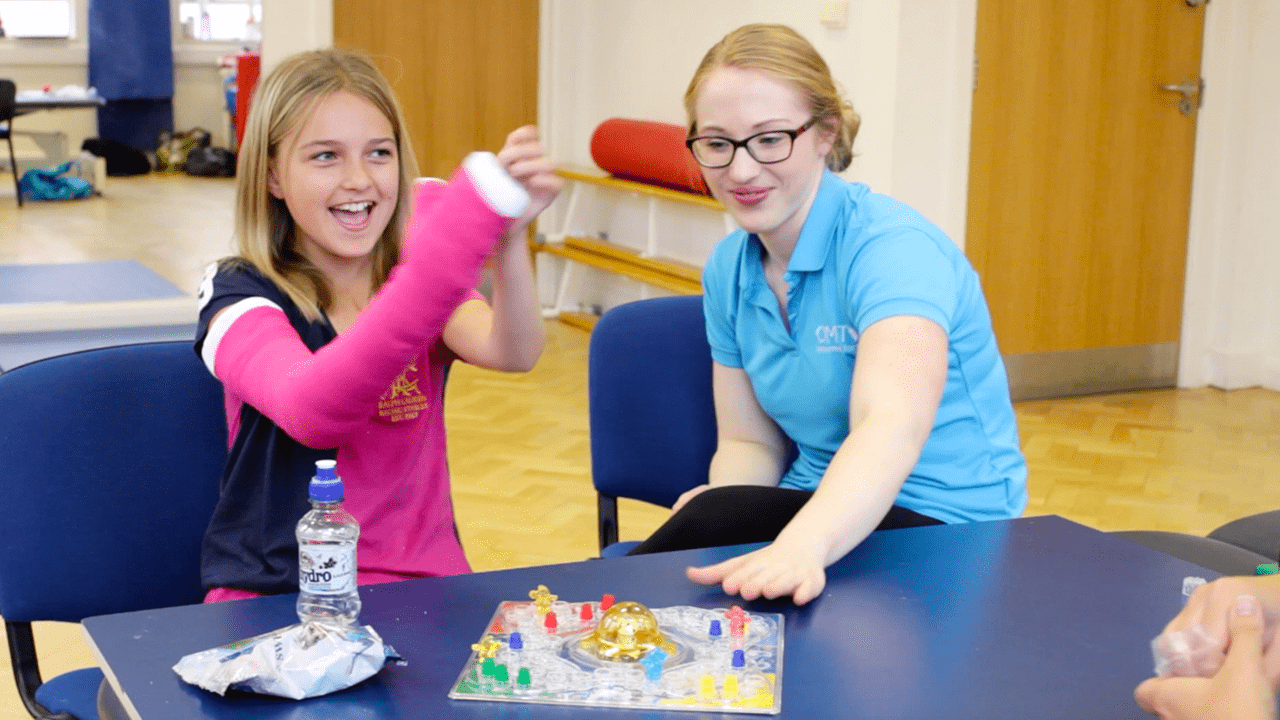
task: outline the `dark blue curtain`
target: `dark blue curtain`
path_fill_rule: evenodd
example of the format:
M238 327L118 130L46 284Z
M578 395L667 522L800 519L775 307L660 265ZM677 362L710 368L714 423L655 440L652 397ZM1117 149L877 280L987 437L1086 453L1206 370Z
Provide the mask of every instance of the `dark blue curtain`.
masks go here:
M173 131L172 99L174 90L173 59L169 0L91 0L89 6L89 82L108 103L98 111L98 129L100 137L121 142L139 149L155 150L160 132Z

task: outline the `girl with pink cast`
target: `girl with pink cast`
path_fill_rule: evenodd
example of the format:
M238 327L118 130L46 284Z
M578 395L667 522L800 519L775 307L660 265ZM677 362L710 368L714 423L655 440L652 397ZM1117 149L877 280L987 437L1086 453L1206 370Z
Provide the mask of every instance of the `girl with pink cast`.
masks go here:
M452 517L442 406L444 378L453 359L503 371L529 371L545 344L539 306L524 236L529 224L557 195L560 185L532 127L516 129L498 154L472 153L450 181L412 181L417 167L399 106L386 80L365 56L347 50L308 52L286 59L260 83L247 122L237 177L236 234L239 255L211 266L201 286L196 351L224 386L231 452L202 551L202 579L210 601L297 591L298 574L295 524L308 508L307 487L317 459L336 459L346 492L345 505L362 525L358 551L360 584L469 572ZM493 271L492 307L475 289L486 261Z

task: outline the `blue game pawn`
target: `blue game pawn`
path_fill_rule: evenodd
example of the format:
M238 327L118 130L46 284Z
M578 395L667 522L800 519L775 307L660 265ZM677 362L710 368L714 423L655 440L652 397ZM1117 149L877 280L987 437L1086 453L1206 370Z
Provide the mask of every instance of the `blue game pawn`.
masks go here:
M509 637L509 647L513 650L521 650L523 647L522 635L518 632L512 632Z
M638 661L644 666L647 679L652 682L657 682L660 678L662 673L664 661L669 657L667 653L660 648L654 648Z
M721 624L719 620L713 620L710 622L709 635L713 638L718 638L722 635Z
M745 655L743 649L735 649L733 652L731 664L733 668L741 668L745 667Z

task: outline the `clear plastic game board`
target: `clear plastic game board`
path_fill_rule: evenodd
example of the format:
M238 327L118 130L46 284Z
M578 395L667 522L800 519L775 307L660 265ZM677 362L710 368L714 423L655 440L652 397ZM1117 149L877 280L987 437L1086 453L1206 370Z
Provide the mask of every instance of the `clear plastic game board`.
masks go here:
M528 601L502 601L450 692L452 699L588 706L762 714L778 714L781 708L783 620L782 615L749 613L737 607L713 609L684 606L648 609L634 602L614 603L611 596L583 604L560 601L540 585Z

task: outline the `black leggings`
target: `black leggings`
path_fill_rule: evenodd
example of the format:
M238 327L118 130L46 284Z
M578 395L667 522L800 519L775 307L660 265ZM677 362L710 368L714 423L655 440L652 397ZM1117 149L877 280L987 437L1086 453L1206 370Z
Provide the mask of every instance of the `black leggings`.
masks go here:
M708 489L693 498L643 542L627 554L632 555L759 542L772 541L812 496L811 492L786 488L739 485ZM875 530L943 524L938 520L894 504Z

